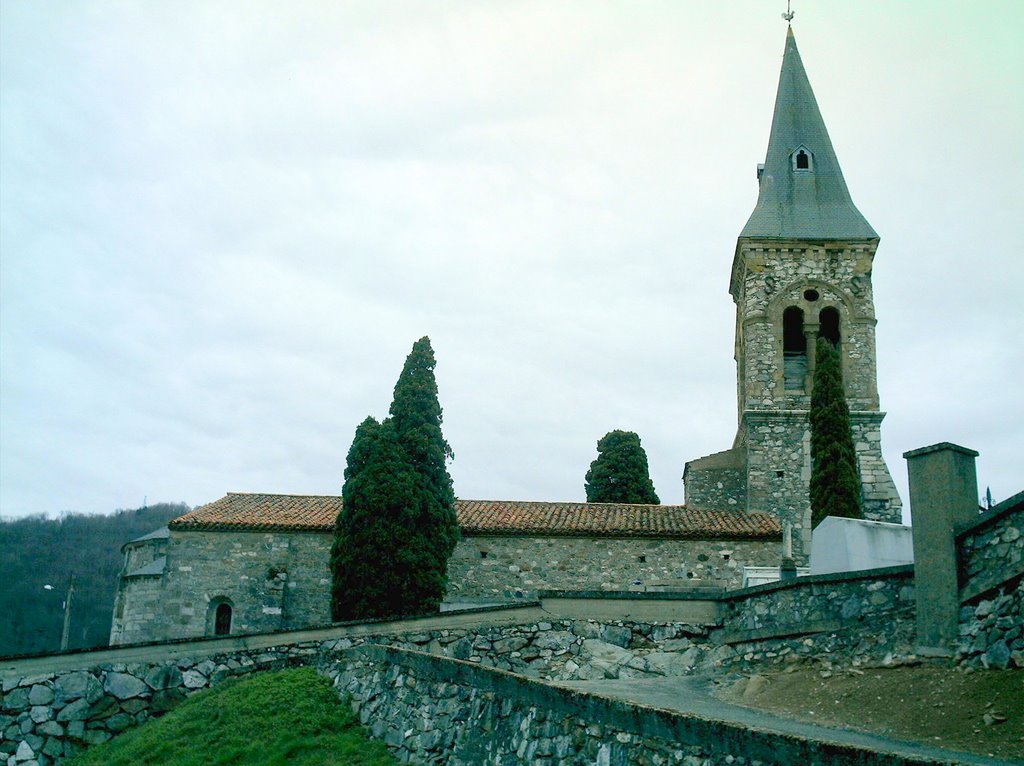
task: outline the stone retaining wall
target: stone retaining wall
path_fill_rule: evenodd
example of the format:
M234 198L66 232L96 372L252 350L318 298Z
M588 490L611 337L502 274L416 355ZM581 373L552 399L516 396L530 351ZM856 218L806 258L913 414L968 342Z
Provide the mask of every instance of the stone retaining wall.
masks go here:
M51 766L89 747L106 741L122 731L167 711L188 694L207 687L229 676L308 663L320 648L314 643L238 652L211 658L135 664L111 663L88 669L4 680L0 712L0 757L21 766Z
M727 641L743 637L767 637L810 630L820 625L851 625L866 617L912 609L914 601L913 566L901 566L847 573L807 576L788 581L764 584L725 594L722 599L727 606L722 619Z
M1011 582L990 596L965 605L961 608L957 649L957 662L963 666L1003 669L1015 667L1024 669L1024 578L1018 578L1016 583Z
M792 582L763 585L720 596L724 612L721 626L623 619L590 620L549 617L538 606L446 615L389 623L359 624L270 636L208 640L106 651L90 666L19 677L8 672L0 699L0 764L5 756L24 766L47 766L164 711L184 696L228 676L294 664L332 664L337 656L365 646L382 645L458 660L482 669L492 668L539 680L583 680L688 675L695 672L752 671L766 664L815 663L826 673L834 667L865 667L914 661L913 580L909 566L868 572L800 578ZM999 591L962 608L958 662L976 667L1024 667L1023 588L1020 577ZM628 753L597 737L600 752ZM643 605L649 607L656 594L643 594ZM536 713L526 728L543 723ZM71 661L76 655L53 657L54 661ZM38 667L42 660L24 660Z
M291 665L330 663L334 656L362 646L383 645L456 659L483 668L494 668L541 680L584 680L688 675L723 667L738 668L766 658L789 662L811 661L816 651L829 651L837 664L881 661L885 643L866 649L863 641L844 632L823 634L789 646L760 642L733 646L713 643L708 626L623 620L604 621L557 619L516 624L436 628L438 618L432 618L417 630L416 620L403 621L401 630L387 623L334 628L331 635L297 640L283 633L279 644L245 649L244 641L221 653L209 653L206 641L166 646L175 658L116 662L119 653L129 658L132 648L104 653L109 660L85 668L32 676L5 678L0 703L0 754L47 766L170 708L175 702L228 676ZM876 641L887 632L875 626L870 632Z
M525 763L537 765L597 764L601 766L649 766L653 764L678 764L684 766L762 766L804 764L823 766L908 766L912 763L930 763L848 746L812 741L593 696L468 663L384 647L364 647L350 651L324 669L341 693L350 696L361 720L375 737L387 743L402 762L456 766L483 766Z
M1002 584L1005 580L1021 574L1024 569L1024 508L1018 506L987 516L983 516L975 526L959 535L957 541L958 572L962 598L968 600Z

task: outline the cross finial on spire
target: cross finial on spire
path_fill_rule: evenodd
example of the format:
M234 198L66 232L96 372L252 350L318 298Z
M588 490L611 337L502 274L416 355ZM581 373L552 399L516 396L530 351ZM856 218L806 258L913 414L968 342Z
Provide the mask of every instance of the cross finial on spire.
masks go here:
M787 10L782 15L783 19L790 23L794 17L795 13L790 9L791 0L787 0Z

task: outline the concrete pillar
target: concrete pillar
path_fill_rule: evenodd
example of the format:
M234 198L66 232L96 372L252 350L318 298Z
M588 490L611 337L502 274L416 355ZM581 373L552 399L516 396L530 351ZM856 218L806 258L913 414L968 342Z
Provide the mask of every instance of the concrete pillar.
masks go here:
M978 452L950 443L941 443L903 453L908 466L914 561L917 643L920 654L945 656L952 654L957 636L960 602L955 537L958 532L976 520L979 512L975 462Z

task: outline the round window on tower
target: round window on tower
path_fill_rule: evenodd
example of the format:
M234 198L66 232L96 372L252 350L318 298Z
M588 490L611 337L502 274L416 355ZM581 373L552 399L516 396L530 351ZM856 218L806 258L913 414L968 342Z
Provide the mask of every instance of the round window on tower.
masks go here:
M818 300L820 296L818 291L814 289L806 289L803 294L804 299L810 302L814 302Z

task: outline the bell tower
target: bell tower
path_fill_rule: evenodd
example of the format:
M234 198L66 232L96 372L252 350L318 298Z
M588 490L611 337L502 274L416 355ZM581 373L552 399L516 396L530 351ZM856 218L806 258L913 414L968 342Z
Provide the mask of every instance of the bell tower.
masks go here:
M816 338L821 334L838 344L861 481L864 518L899 523L901 503L880 450L880 425L883 418L877 392L872 264L880 238L853 203L789 27L766 158L757 171L759 190L757 205L737 239L729 288L736 306L735 355L737 366L738 431L732 449L687 463L683 478L689 507L770 512L793 526L794 557L805 562L810 542L809 482L811 469L809 415Z

